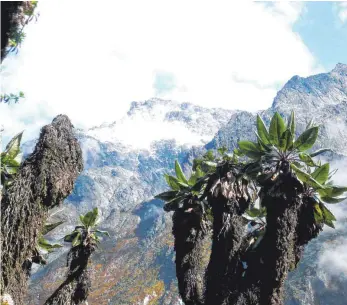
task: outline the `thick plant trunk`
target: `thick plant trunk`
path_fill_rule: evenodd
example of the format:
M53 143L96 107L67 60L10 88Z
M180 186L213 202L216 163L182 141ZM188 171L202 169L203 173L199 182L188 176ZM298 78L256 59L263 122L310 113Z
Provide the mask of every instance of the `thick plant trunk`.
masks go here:
M67 261L67 265L69 268L66 280L64 281L52 295L52 296L48 298L44 305L76 305L81 304L86 301L88 296L91 285L90 275L89 277L88 263L89 259L95 248L89 245L87 246L81 245L74 247L69 251Z
M8 46L9 38L9 34L11 30L17 26L18 22L15 17L16 17L19 12L19 10L22 5L22 1L1 1L1 62L2 62L6 55L6 47Z
M240 284L238 288L238 293L234 294L229 300L229 304L246 305L283 305L283 284L290 270L295 269L297 258L297 246L296 242L298 238L297 231L299 217L298 216L302 202L300 185L295 177L288 173L277 178L276 183L262 190L263 196L263 204L267 207L266 228L266 232L263 239L257 248L253 251L249 251L244 255L243 260L248 264L244 274L239 280Z
M234 285L235 274L239 271L241 264L239 254L245 235L245 223L241 216L249 204L249 199L247 195L244 191L243 184L235 182L235 176L230 170L223 179L217 180L208 197L208 201L212 207L213 217L213 235L212 250L207 272L206 305L226 304L230 290Z
M47 217L49 209L61 204L66 197L72 192L75 180L83 168L82 153L79 145L73 133L73 126L67 117L63 115L58 115L51 124L43 127L37 144L33 153L23 162L13 183L5 192L1 200L1 268L1 294L7 293L12 296L16 305L23 304L25 294L27 287L28 269L30 260Z
M274 182L271 181L261 189L262 204L267 207L266 230L264 235L257 247L253 249L250 236L245 234L244 227L245 223L241 216L249 204L249 195L244 185L236 183L232 172L228 172L220 179L214 177L215 182L206 187L210 190L208 198L213 210L213 238L212 251L207 272L207 285L205 295L206 300L204 305L283 305L283 298L284 282L289 272L295 268L300 259L304 247L310 240L318 235L322 228L321 224L316 224L313 215L313 205L309 198L303 197L303 190L302 185L292 173L280 174ZM195 304L186 302L184 304Z
M176 272L180 296L186 305L200 305L204 304L204 297L205 283L204 279L207 262L206 257L208 254L208 229L204 228L204 224L202 223L201 214L193 211L178 210L174 212L173 219L173 227L172 231L175 239L176 265Z

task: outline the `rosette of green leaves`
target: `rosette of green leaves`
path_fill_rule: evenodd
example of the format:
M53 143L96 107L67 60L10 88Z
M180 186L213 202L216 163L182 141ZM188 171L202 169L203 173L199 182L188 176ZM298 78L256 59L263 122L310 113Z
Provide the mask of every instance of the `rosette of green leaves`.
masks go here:
M311 171L309 167L306 172L299 168L296 168L296 173L299 179L304 182L305 194L311 198L310 202L311 201L314 206L314 216L317 223L321 223L322 222L330 227L334 228L333 221L337 221L335 217L327 208L324 204L335 204L343 201L347 199L347 197L342 196L347 192L347 187L335 185L331 179L333 175L336 171L330 172L330 166L328 162L316 168L312 173L306 173Z
M192 170L195 171L198 169L206 173L213 173L215 172L217 167L219 163L227 162L238 163L238 159L236 153L232 154L228 153L228 151L227 147L223 146L217 149L217 154L212 150L208 150L203 156L199 158L195 158L193 162Z
M20 147L23 131L14 136L11 140L7 145L5 149L6 150L1 153L0 160L1 183L5 187L9 185L13 179L19 168L22 159L22 155L20 151Z
M73 232L65 236L64 239L65 242L71 242L73 247L81 245L87 246L86 245L91 243L95 245L100 241L99 236L105 235L110 236L108 232L97 229L96 228L99 222L98 217L98 208L94 208L93 210L79 217L81 224L80 226L76 226Z
M292 169L296 172L298 167L304 166L316 167L320 166L313 161L313 157L317 156L331 149L321 149L312 153L307 151L315 144L319 130L318 126L313 126L311 121L307 126L306 129L299 137L295 138L295 114L292 112L287 122L287 124L280 114L276 112L270 122L269 130L267 129L263 121L259 115L257 117L257 133L256 131L257 142L245 141L238 142L240 152L250 158L253 162L258 164L259 166L255 168L259 175L256 179L261 183L271 178L272 180L281 171L285 170L285 166L289 164Z
M180 165L176 159L175 164L175 171L176 177L168 174L165 174L164 176L167 183L170 188L170 190L162 193L155 196L155 198L165 201L164 210L168 212L183 208L183 204L186 199L191 198L197 199L192 201L195 204L200 201L196 200L202 195L208 179L209 175L205 174L201 169L200 164L195 166L189 179L186 178ZM199 204L203 204L202 200Z
M313 200L314 204L315 218L317 222L322 222L333 228L334 215L325 207L324 203L337 203L346 199L346 197L341 197L347 188L334 185L330 180L333 173L330 173L330 167L328 163L322 165L320 162L315 162L313 158L323 153L332 150L324 148L314 152L307 152L312 148L316 141L319 129L310 122L307 126L305 131L297 138L295 138L295 115L293 111L287 122L276 112L271 120L269 129L267 129L263 121L259 115L257 117L257 142L243 141L239 141L239 151L251 159L252 170L256 172L256 180L261 184L265 183L268 179L274 180L282 170L285 170L284 165L289 165L291 170L294 171L299 180L303 183L307 193ZM254 209L253 213L261 213L261 211Z

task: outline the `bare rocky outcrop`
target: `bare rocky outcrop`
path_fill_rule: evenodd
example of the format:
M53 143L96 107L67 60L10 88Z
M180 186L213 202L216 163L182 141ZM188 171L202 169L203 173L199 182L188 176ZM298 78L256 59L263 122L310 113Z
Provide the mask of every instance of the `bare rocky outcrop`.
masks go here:
M73 126L67 116L59 114L52 123L43 127L40 136L33 153L23 162L12 184L6 190L1 200L1 261L2 265L1 280L1 294L7 293L13 296L15 304L23 304L27 286L28 270L31 266L30 261L39 237L48 215L48 210L59 205L72 192L75 180L83 168L82 152L73 131Z

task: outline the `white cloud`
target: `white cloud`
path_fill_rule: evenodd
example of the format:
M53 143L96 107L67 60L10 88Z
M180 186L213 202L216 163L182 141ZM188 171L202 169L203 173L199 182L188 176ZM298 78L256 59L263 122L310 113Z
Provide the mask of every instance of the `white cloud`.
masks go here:
M338 16L341 22L343 23L347 22L347 2L341 2L337 4L337 6Z
M71 1L39 1L40 16L37 22L28 25L27 36L18 55L5 60L5 68L2 74L3 89L8 92L25 91L26 100L15 106L0 105L0 120L4 125L7 136L25 128L28 134L36 132L38 128L61 112L69 115L75 125L82 127L91 126L120 118L126 111L131 101L142 100L155 96L190 102L209 107L222 107L233 109L258 110L269 106L276 93L276 89L294 75L306 76L318 72L316 61L292 26L300 16L304 5L298 3L282 3L268 4L243 1L225 1L215 2L178 0L169 2L157 1L104 1L97 5L91 2ZM167 78L158 82L158 73ZM164 88L155 88L161 84Z
M335 240L334 235L346 236L347 212L347 200L338 204L326 205L337 218L335 224L336 229L324 228L324 233L333 234L331 240L322 244L322 251L319 255L319 266L324 268L324 271L329 275L338 275L343 274L347 277L347 239L343 237L336 238ZM332 170L339 169L333 177L334 184L343 186L347 186L347 174L344 170L347 165L347 158L330 162L330 167Z
M343 274L347 277L347 238L341 238L332 243L327 244L322 255L319 258L319 265L323 267L330 274L335 275L339 275Z

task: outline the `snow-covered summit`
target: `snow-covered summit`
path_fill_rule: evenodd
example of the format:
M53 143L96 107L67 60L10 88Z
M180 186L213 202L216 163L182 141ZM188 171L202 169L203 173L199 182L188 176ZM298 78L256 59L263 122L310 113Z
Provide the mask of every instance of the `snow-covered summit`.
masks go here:
M132 102L129 110L125 116L119 121L88 129L85 134L102 142L119 142L125 145L128 145L134 149L150 149L152 144L156 141L174 139L178 145L185 145L189 146L206 144L223 125L226 124L230 117L235 111L214 108L210 109L187 103L180 103L173 101L154 98L149 100L138 102Z

